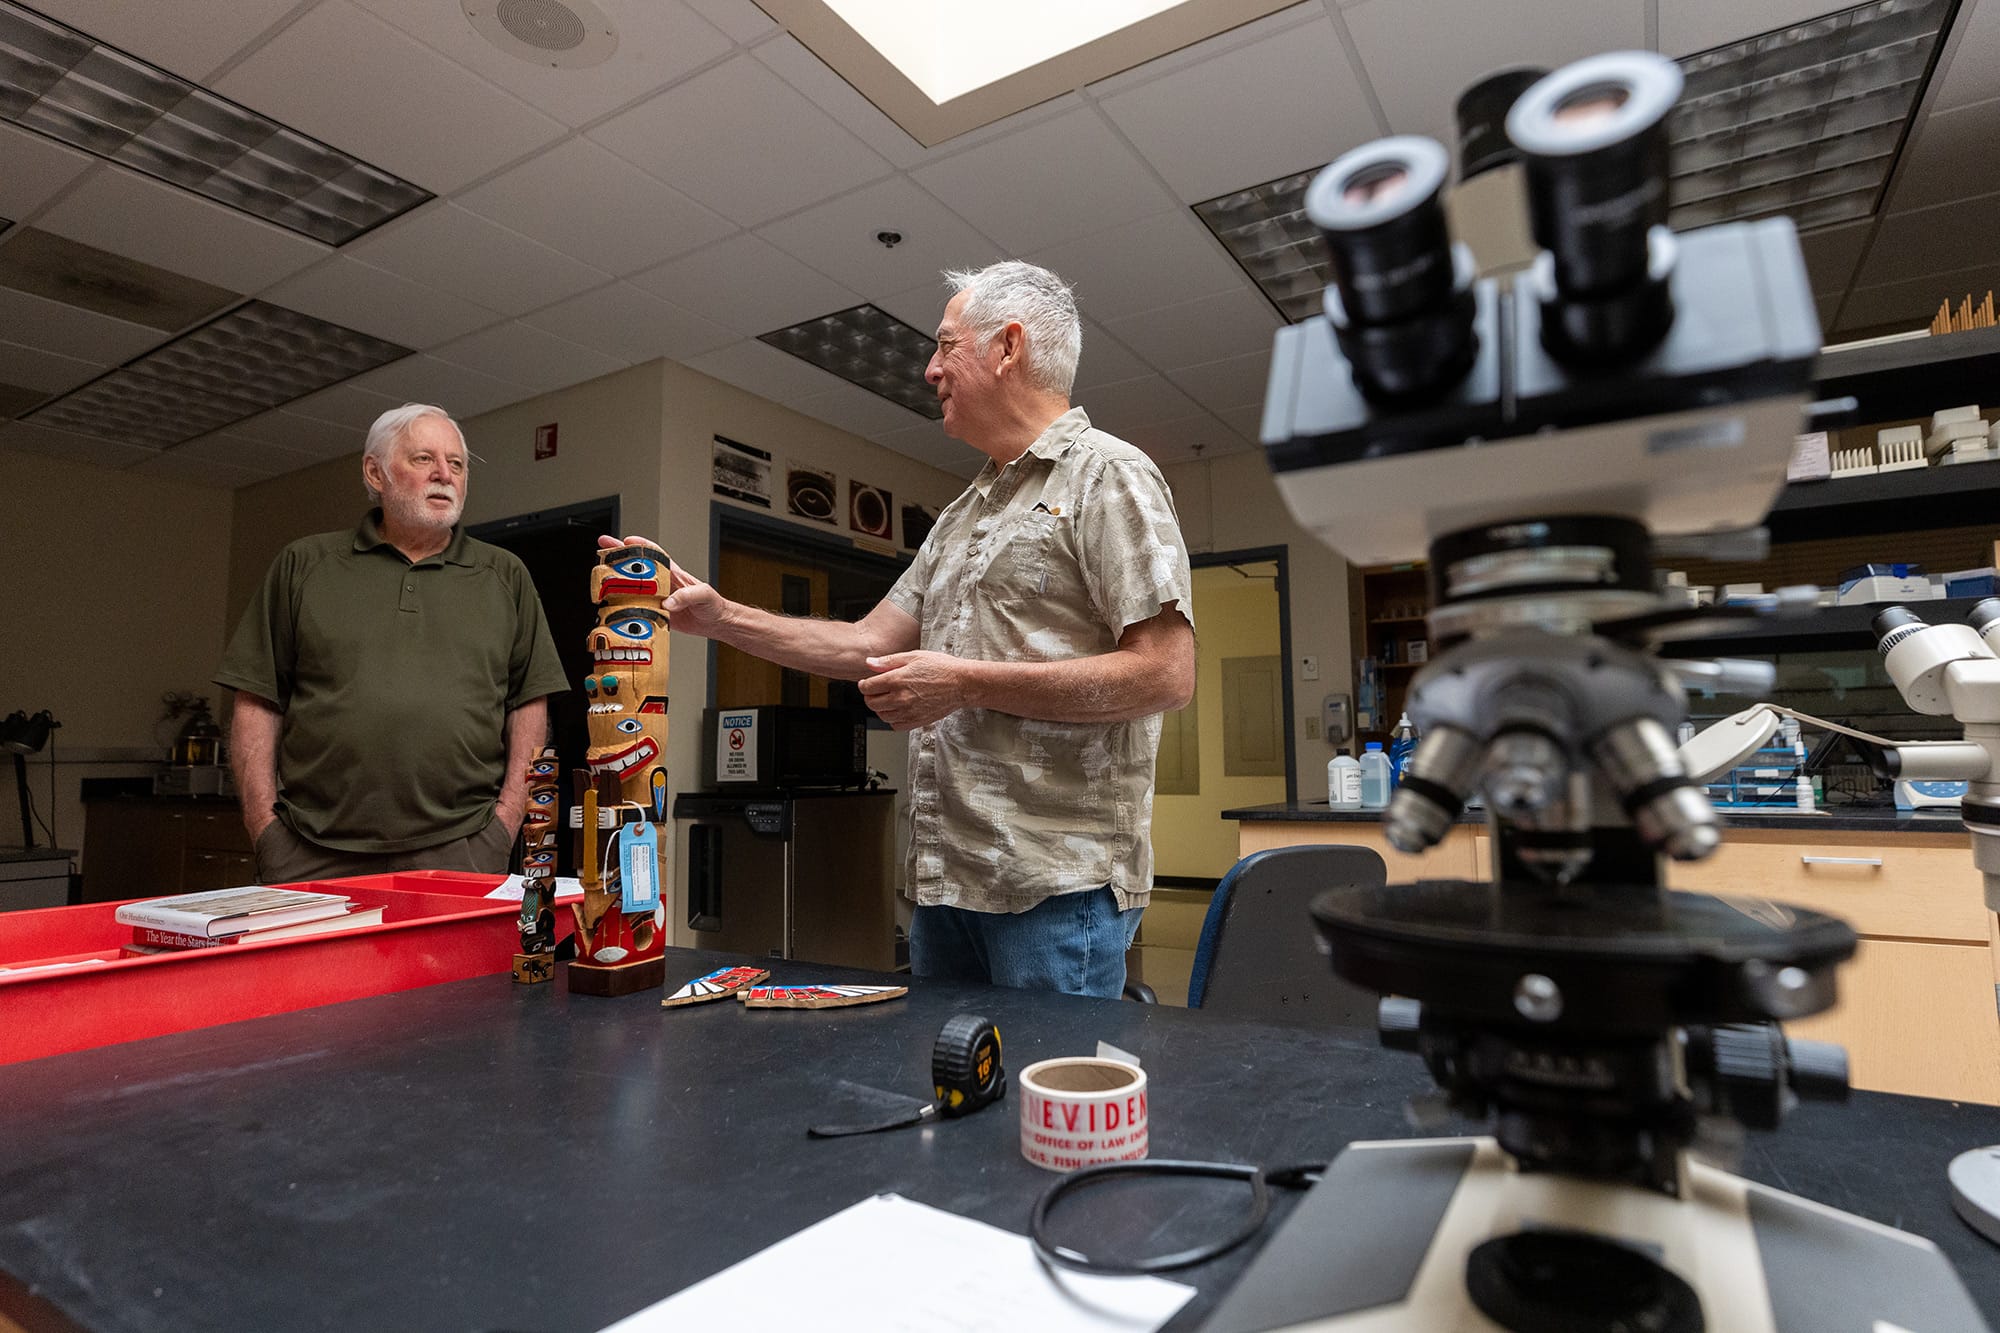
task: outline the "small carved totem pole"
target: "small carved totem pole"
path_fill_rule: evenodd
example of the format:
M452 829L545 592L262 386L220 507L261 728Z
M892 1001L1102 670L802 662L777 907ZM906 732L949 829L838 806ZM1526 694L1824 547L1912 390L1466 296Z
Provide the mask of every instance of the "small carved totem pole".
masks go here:
M567 973L571 992L619 996L663 985L667 882L672 860L665 761L668 732L669 622L663 601L671 589L668 556L661 548L645 543L601 551L592 575L592 597L598 608L597 625L589 637L593 671L583 682L588 702L588 775L577 774L583 900L574 906L578 952Z
M560 776L555 749L545 747L529 767L527 808L522 827L524 885L519 923L522 951L515 955L513 973L516 983L531 984L549 981L553 974L554 926L553 903L557 850Z

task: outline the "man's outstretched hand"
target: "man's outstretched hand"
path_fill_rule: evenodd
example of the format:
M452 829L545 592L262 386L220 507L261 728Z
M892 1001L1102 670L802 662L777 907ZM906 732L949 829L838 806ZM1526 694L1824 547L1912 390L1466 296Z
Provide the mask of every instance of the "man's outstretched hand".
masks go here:
M670 591L664 602L673 630L712 638L724 622L728 603L714 588L689 574L677 564L657 542L642 536L633 535L622 538L601 534L596 541L600 549L614 549L627 546L641 546L657 551L668 560L670 575Z
M857 685L870 707L896 730L906 731L932 723L964 707L968 701L966 693L965 660L941 653L920 650L866 658L866 666L877 674L861 678Z

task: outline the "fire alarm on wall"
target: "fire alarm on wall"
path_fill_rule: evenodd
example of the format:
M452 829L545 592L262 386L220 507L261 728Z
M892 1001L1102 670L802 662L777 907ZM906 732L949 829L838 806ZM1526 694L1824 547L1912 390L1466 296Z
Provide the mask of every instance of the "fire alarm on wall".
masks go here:
M538 461L556 457L558 448L558 428L555 422L536 427L535 431L533 458Z

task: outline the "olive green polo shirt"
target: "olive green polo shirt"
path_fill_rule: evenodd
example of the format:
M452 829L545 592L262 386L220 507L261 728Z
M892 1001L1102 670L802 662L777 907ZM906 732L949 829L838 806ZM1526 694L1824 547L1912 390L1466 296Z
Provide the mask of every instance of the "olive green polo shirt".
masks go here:
M413 564L382 536L377 509L352 531L321 534L294 541L277 557L233 635L215 683L272 701L284 714L278 757L278 813L295 832L322 846L356 852L397 852L431 846L476 832L487 824L505 775L505 715L528 702L569 688L530 576L516 556L455 530L446 550Z

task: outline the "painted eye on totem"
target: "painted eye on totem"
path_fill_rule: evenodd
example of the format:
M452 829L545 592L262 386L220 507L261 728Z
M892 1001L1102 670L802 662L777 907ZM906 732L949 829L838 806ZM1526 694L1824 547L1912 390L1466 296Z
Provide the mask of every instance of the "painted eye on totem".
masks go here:
M652 624L643 618L632 617L612 622L606 627L612 632L628 639L641 640L651 639L654 631Z
M630 734L635 734L643 730L644 723L639 719L629 717L621 720L616 723L617 730Z
M549 761L537 761L531 765L529 772L531 777L544 777L553 776L556 771L556 765Z
M548 806L553 804L555 799L555 793L551 791L541 791L537 792L531 792L528 799L531 805Z
M614 571L629 578L640 579L655 579L657 568L655 562L649 559L634 557L615 563L612 567Z

